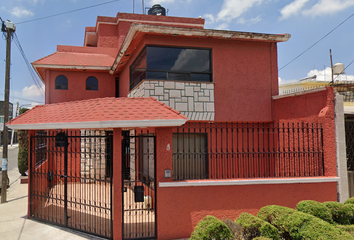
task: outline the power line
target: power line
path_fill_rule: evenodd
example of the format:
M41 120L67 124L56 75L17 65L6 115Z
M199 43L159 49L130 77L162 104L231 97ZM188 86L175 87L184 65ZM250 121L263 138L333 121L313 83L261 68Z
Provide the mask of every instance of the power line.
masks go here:
M330 31L320 39L313 44L305 50L298 55L293 59L279 69L278 71L282 70L284 68L293 62L301 56L306 52L316 45L325 38L329 35L339 27L352 17L354 16L354 13L351 15Z
M120 0L113 0L111 1L102 3L85 7L69 11L60 13L47 16L30 20L25 21L17 23L16 23L17 25L30 22L41 20L53 17L62 15L79 11L95 7L103 5L108 4L115 2L122 1Z
M44 91L42 89L42 84L37 74L33 69L32 66L27 58L25 53L23 50L16 33L14 35L14 41L20 52L24 60L27 67L34 82L41 94L44 95Z
M344 68L343 73L353 62L354 64L354 59ZM340 75L337 75L335 79L333 81L337 80Z

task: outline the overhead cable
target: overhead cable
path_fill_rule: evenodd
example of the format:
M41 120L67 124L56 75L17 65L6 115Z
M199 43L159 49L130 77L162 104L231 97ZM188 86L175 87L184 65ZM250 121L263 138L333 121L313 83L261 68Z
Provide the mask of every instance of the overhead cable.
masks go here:
M290 61L280 68L279 69L278 71L280 71L287 66L293 62L309 50L320 42L334 31L343 24L347 21L352 17L354 16L354 13L352 14L347 18L339 24L325 35L320 39L313 44L309 47L294 58Z
M45 19L58 16L83 10L99 6L112 3L115 2L122 1L120 0L114 0L110 1L102 3L89 6L73 10L64 12L51 15L34 19L21 22L16 23L17 25L25 23L27 23L31 22Z

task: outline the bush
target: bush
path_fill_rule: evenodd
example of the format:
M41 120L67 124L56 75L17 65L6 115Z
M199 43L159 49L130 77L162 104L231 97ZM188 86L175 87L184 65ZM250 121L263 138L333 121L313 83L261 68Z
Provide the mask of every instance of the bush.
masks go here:
M257 237L252 240L273 240L270 238L264 237L260 236L262 237Z
M18 159L18 165L19 173L23 176L25 176L27 174L25 173L28 169L28 153L29 145L28 134L28 130L19 130L18 133L19 148ZM30 109L24 108L20 108L19 111L19 115L23 114L24 113Z
M331 202L324 202L323 205L325 205L331 212L333 221L336 223L344 225L348 225L349 224L354 223L354 205L352 204L344 204L333 201L329 201Z
M245 239L252 239L259 236L266 237L276 240L280 239L277 228L276 228L267 222L251 214L247 213L242 213L235 221L240 224L241 224L244 229L243 234Z
M271 224L273 224L277 219L289 214L291 214L296 211L295 210L290 208L285 207L276 205L269 205L260 209L260 210L257 215L259 218L270 223Z
M231 231L224 222L221 221L215 217L211 216L207 216L201 220L197 225L191 235L191 236L190 240L202 240L213 239L218 240L233 239L234 236L233 236Z
M227 218L221 220L227 225L227 226L231 231L234 237L233 239L236 240L244 240L243 235L243 229L242 225L239 224Z
M354 225L336 225L336 229L337 228L350 234L354 237Z
M305 200L299 202L296 207L296 210L312 215L321 219L329 223L333 223L331 211L324 205L323 204L316 201L310 200Z
M348 233L337 228L325 221L321 219L305 213L301 212L294 212L294 213L283 217L281 220L283 228L288 232L290 237L294 240L311 239L315 240L319 239L324 240L353 240L354 238Z
M354 197L347 199L344 204L354 204Z

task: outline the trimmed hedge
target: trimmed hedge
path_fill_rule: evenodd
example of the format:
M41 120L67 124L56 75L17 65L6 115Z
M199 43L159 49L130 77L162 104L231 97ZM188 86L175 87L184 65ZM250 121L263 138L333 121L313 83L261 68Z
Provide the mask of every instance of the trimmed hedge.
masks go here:
M354 197L347 199L344 204L354 204Z
M296 211L295 210L290 208L276 205L269 205L260 209L257 215L259 218L270 223L271 224L273 224L277 219L289 214L291 214Z
M22 176L26 176L26 173L25 173L28 169L28 151L29 147L28 130L19 130L18 133L19 148L18 157L18 166L19 172ZM19 115L23 114L24 113L30 109L24 108L20 108L19 111Z
M305 200L299 202L296 207L296 210L312 215L321 219L329 223L333 223L332 214L330 210L324 205L323 204L316 201L310 200Z
M330 201L328 202L324 202L323 205L327 207L331 212L333 221L336 223L344 225L354 224L354 205L352 204L343 204L338 202Z
M354 238L348 233L339 229L327 222L321 219L305 213L296 211L293 214L287 215L278 220L278 225L282 225L283 231L287 232L292 240L312 239L315 240L319 239L324 240L354 240Z
M279 240L280 238L277 228L276 228L267 222L251 214L247 213L242 213L235 221L236 223L241 224L244 229L243 235L246 240L250 240L256 237L267 237L275 240Z
M336 225L336 229L337 228L350 234L354 237L354 225Z
M213 216L208 215L199 222L195 228L191 235L190 240L202 240L213 239L218 240L233 239L233 235L231 231L227 226L225 223Z

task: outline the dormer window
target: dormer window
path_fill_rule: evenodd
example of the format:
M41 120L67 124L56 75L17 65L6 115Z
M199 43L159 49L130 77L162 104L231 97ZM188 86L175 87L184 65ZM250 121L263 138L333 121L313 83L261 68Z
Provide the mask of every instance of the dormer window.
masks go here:
M131 74L130 89L133 89L141 80L146 79L163 80L184 81L207 82L212 82L211 57L211 49L182 48L176 47L167 47L147 46L139 55L131 67Z
M96 78L92 76L91 76L87 78L86 83L86 90L96 90L97 92L98 88L98 82L97 78Z
M68 88L68 80L65 75L60 75L56 77L55 82L55 89L67 90Z

